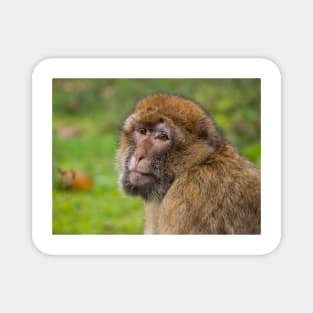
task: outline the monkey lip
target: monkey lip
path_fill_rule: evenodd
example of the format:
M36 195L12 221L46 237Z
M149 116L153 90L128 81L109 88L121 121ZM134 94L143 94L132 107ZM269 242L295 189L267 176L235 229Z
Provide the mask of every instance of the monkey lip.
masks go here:
M153 175L150 173L142 172L134 170L131 170L129 176L130 182L134 185L143 185L151 182L151 179Z
M152 176L152 173L147 172L143 172L135 170L131 170L130 173L131 174L145 176Z

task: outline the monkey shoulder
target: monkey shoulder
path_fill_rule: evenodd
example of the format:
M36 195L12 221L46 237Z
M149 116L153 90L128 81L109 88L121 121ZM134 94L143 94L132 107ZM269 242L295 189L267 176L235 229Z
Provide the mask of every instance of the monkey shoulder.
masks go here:
M252 190L256 192L260 189L260 172L249 162L240 156L239 155L237 160L225 158L210 160L203 164L195 166L187 170L175 180L165 197L170 199L175 198L190 204L196 205L195 201L201 201L206 203L220 199L229 198L239 198L244 196L245 192Z
M258 233L260 220L260 173L255 167L239 155L235 153L229 157L221 155L215 157L200 165L195 166L187 170L175 180L162 201L160 206L159 229L161 233L167 233L167 231L178 233Z

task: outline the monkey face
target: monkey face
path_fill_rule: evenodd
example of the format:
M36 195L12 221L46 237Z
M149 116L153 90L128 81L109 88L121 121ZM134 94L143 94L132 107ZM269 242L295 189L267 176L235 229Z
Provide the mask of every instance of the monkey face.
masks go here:
M141 100L137 105L134 112L125 120L122 131L119 151L117 157L120 174L120 184L125 192L132 195L138 195L147 200L162 199L173 182L180 174L195 165L203 163L217 148L222 141L211 118L199 107L191 101L177 96L161 95L152 95Z
M123 188L127 193L141 196L146 200L157 198L164 195L173 180L169 171L165 174L164 170L167 156L172 146L173 135L169 126L163 122L159 122L158 124L152 125L137 123L134 125L133 130L129 135L129 148L127 156L124 161L124 172L122 178L122 184Z

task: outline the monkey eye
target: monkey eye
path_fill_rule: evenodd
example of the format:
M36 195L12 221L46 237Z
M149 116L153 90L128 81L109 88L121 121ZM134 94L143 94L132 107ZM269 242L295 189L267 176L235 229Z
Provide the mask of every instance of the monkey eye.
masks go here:
M159 132L161 133L157 134L156 138L162 140L162 141L166 141L170 139L169 138L166 132Z
M147 131L146 128L140 127L141 128L137 128L137 132L141 134L142 135L146 135Z

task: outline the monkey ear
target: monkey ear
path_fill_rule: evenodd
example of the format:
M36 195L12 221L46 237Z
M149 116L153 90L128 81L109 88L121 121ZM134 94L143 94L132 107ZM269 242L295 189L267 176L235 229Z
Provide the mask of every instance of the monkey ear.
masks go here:
M204 140L208 139L209 135L209 123L208 123L207 119L202 119L198 122L197 127L197 134L198 138Z
M213 147L216 148L220 146L223 142L224 141L222 136L221 135L218 131L213 121L208 118L201 118L197 125L197 135L199 139L206 141Z
M133 126L135 122L135 114L131 114L124 122L123 126L122 127L123 131L126 133L130 133L132 130Z

